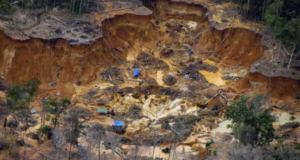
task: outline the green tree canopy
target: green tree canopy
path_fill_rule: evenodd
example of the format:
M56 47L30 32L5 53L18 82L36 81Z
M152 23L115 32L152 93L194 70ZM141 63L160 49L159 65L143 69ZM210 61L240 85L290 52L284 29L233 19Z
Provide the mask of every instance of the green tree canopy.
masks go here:
M31 95L29 96L33 96L35 92L37 92L39 88L38 86L40 85L40 81L35 78L31 79L27 82L25 86L26 86L26 91Z
M267 26L268 26L277 38L283 41L286 46L291 46L295 43L298 48L300 45L300 6L300 1L298 0L277 0L270 4L266 11L265 18Z
M247 144L263 146L269 143L273 140L274 133L273 122L274 121L270 113L270 109L264 109L262 108L264 96L260 95L256 95L256 97L249 101L250 97L245 95L243 95L240 100L235 102L227 108L226 118L232 121L232 125L233 131L236 136L242 144L247 145Z
M32 101L33 101L33 97L34 93L38 90L38 85L41 83L36 79L32 79L28 81L25 86L20 86L22 85L16 84L12 85L8 92L7 97L7 105L9 109L15 111L15 110L19 110L26 109L26 105L28 108L28 103Z

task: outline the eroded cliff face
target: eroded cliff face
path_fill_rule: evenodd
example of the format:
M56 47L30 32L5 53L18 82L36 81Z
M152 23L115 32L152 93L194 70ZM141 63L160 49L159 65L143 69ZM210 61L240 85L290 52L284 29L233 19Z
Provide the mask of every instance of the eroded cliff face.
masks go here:
M136 58L143 50L149 53L154 52L158 53L165 47L157 48L157 43L161 42L166 46L174 49L175 53L174 61L175 64L181 60L177 57L189 58L184 50L186 44L195 52L195 57L204 59L209 58L216 62L219 67L227 69L228 67L237 71L241 69L246 69L263 55L263 48L261 44L261 36L258 34L245 29L237 28L231 28L220 31L212 27L205 15L206 9L199 5L189 5L185 3L171 3L165 0L159 0L153 8L154 14L151 16L138 16L131 14L120 15L102 22L104 37L90 45L76 46L72 46L66 41L62 39L45 41L40 39L32 39L24 41L13 40L2 33L0 35L2 40L0 46L1 54L3 58L0 59L1 75L8 83L23 83L29 79L35 77L42 81L41 91L50 89L47 85L50 81L57 82L57 89L61 91L62 96L70 97L73 93L75 83L79 81L85 85L96 79L101 67L108 66L121 66L127 59L134 60L135 58L129 59L133 54ZM173 21L180 22L190 25L185 27L178 32L167 27L165 27ZM160 57L155 53L156 59Z
M41 90L41 94L43 94L43 90L48 91L48 84L50 81L57 82L59 88L61 89L64 96L70 97L72 94L75 82L79 81L83 84L86 84L90 82L95 78L97 67L105 65L102 54L105 49L101 44L101 39L90 46L70 46L67 41L61 40L46 41L38 39L34 39L23 41L14 40L1 33L1 43L0 45L2 57L0 61L1 67L1 76L8 82L12 84L15 83L24 83L29 79L34 77L38 79L42 82ZM108 55L107 59L111 59Z

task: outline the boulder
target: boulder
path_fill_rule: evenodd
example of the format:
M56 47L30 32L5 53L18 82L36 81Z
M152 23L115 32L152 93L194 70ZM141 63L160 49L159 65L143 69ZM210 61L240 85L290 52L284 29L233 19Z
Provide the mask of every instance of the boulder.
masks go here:
M176 77L172 75L168 74L166 75L164 75L163 78L164 83L168 85L174 85L177 81Z

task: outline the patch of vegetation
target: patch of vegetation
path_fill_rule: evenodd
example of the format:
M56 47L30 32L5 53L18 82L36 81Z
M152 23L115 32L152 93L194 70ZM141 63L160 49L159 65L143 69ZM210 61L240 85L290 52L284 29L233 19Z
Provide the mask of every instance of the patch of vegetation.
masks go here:
M204 110L199 110L198 113L199 116L211 116L215 117L218 116L218 115L220 111L216 110L210 110L206 109Z
M10 147L10 143L8 139L1 138L0 141L0 151L5 150L6 150Z
M170 153L170 149L168 148L163 148L162 151L164 153Z
M299 92L295 95L295 99L300 99L300 92Z
M61 101L57 101L57 99L55 98L49 98L45 103L45 105L43 105L43 112L49 112L50 114L54 114L55 116L51 118L51 121L55 129L58 125L59 127L59 120L60 114L64 112L71 103L71 101L69 99L65 98L61 99Z
M47 138L50 139L52 138L52 127L51 127L47 125L44 126L39 129L40 134L41 133L47 135Z
M232 120L232 124L231 126L235 135L239 140L241 144L247 145L247 144L263 146L269 144L273 140L274 134L273 122L274 122L269 109L264 109L260 107L264 104L262 96L258 95L252 99L253 100L248 101L250 97L245 95L243 95L240 100L235 102L228 107L226 115L225 115L227 119Z
M120 127L118 126L112 126L112 131L120 135L122 135L126 133L126 130L127 126Z
M206 148L208 148L212 145L211 144L215 143L214 142L212 137L209 142L208 140L205 144Z
M9 127L13 128L17 128L19 126L19 122L14 120L12 120L8 122L7 125Z
M170 136L166 138L170 141L173 141L177 139L180 141L185 139L191 134L196 123L200 121L203 118L199 116L189 115L185 115L183 116L170 116L163 118L159 120L162 125L162 128L174 131L175 129L177 136L173 135ZM170 123L173 122L173 126L170 126Z
M298 143L295 147L296 150L300 150L300 143Z

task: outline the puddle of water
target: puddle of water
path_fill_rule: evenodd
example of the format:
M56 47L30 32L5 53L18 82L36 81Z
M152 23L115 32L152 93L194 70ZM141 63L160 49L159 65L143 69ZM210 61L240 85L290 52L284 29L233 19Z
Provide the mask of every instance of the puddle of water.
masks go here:
M227 81L222 79L221 76L221 71L219 70L216 72L215 73L206 71L204 70L199 70L200 73L206 78L209 83L212 83L218 86L220 86L225 85Z
M222 133L228 133L232 132L232 129L231 128L227 128L227 126L232 124L233 123L229 120L224 120L226 121L220 122L218 127L212 130L212 131Z
M282 125L286 123L293 122L299 122L300 124L300 115L298 114L299 115L295 114L294 116L296 116L296 119L292 120L290 118L292 115L287 112L282 112L279 116L278 114L278 119L273 125L275 126Z
M164 62L169 66L170 70L173 69L173 65L171 64L169 60L163 59Z
M226 85L226 83L227 81L222 79L221 76L221 71L220 69L215 72L209 72L205 70L199 70L200 73L206 78L209 83L212 83L218 86ZM211 65L217 66L217 63L213 61L207 59L207 60L204 61L204 63L207 63Z
M205 62L203 63L207 63L211 65L217 66L217 63L208 59L203 61Z

